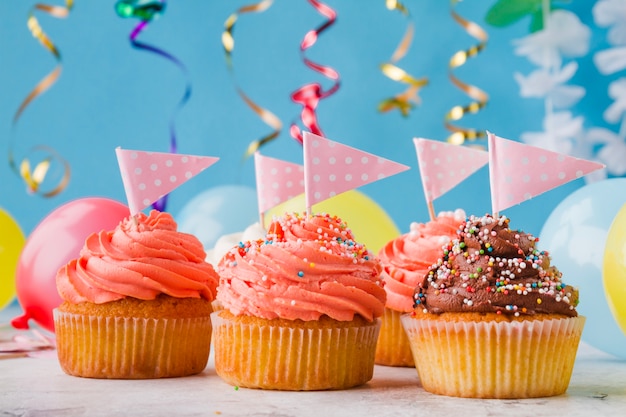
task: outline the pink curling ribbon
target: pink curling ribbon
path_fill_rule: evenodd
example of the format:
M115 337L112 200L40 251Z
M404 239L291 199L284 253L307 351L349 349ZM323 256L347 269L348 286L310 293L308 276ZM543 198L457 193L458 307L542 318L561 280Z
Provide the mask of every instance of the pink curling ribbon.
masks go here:
M186 85L184 93L182 97L174 111L170 120L170 142L169 153L176 153L177 147L177 142L175 130L175 117L179 110L186 104L190 97L192 90L187 69L183 63L175 57L164 50L137 40L139 35L148 25L153 19L163 13L166 6L166 0L151 1L143 0L122 0L117 2L116 6L116 11L119 16L125 18L139 18L141 21L133 30L129 35L131 44L134 48L154 53L168 60L180 68L186 79ZM164 212L166 208L168 194L161 198L152 204L153 208Z
M340 86L339 73L332 68L314 62L305 57L304 52L315 44L320 34L330 27L336 20L337 14L333 9L322 3L316 0L309 0L309 2L320 14L329 19L316 29L310 30L305 36L300 45L300 51L304 63L308 67L330 79L335 81L332 87L325 92L319 83L314 83L306 84L291 94L292 101L303 106L301 113L301 119L304 126L311 132L320 136L324 135L317 121L316 110L320 100L328 97L336 92ZM302 144L303 142L302 134L299 127L293 122L290 128L290 135Z

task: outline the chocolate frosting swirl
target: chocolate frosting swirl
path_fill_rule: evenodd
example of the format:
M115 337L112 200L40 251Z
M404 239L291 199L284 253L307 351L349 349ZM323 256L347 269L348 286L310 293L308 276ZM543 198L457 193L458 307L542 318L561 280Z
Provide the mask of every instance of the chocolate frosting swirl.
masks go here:
M503 216L497 218L487 215L483 217L470 216L460 227L457 238L443 249L442 257L430 269L422 283L418 284L414 296L416 307L432 313L455 312L491 312L516 315L557 314L577 317L578 290L563 283L558 269L550 265L550 258L547 252L536 249L537 238L521 231L509 229L509 219Z

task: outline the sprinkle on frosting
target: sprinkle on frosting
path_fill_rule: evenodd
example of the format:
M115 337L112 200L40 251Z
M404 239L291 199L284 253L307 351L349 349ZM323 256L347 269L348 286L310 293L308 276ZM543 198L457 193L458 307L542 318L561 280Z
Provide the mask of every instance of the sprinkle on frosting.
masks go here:
M416 287L424 278L430 266L435 263L440 255L442 245L446 244L456 237L458 226L466 220L465 212L459 209L454 212L442 212L434 220L424 223L413 222L410 226L410 231L388 242L379 252L378 256L383 266L382 276L384 280L387 297L386 307L401 312L410 312L413 308L413 294Z
M509 219L504 216L496 218L486 215L482 217L471 216L462 224L457 233L457 238L442 248L441 256L429 270L423 283L416 288L414 295L414 306L430 313L453 312L493 312L518 316L523 314L552 313L577 316L575 308L578 303L578 291L562 282L560 270L550 265L549 253L535 248L538 238L518 230L509 229Z
M280 318L287 319L315 320L324 314L337 320L350 321L356 313L371 321L381 315L384 308L385 294L380 276L382 267L363 244L356 242L351 231L340 218L326 214L307 215L296 213L290 213L273 220L264 239L242 242L230 250L219 263L220 281L217 299L234 314L245 314L268 319Z

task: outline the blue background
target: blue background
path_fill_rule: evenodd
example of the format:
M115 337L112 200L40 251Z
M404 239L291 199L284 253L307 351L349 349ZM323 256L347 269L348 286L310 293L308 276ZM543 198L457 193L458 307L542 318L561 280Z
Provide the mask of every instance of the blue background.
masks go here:
M77 1L67 20L36 13L41 26L61 51L63 70L59 81L30 105L12 130L12 119L20 103L41 78L57 65L52 55L31 36L25 21L34 2L0 0L0 145L0 205L11 214L27 235L52 209L79 197L100 196L126 201L113 148L167 151L169 144L169 121L185 89L185 77L178 67L159 56L132 48L128 36L138 21L118 17L114 10L115 1ZM325 21L307 1L277 0L266 13L241 15L234 30L236 44L233 57L235 80L228 72L221 43L224 21L235 10L251 1L169 1L164 14L152 22L138 39L173 54L188 67L193 96L175 117L179 153L219 156L222 160L171 193L167 210L175 214L194 196L214 186L229 184L254 185L253 159L241 160L249 142L271 131L236 94L234 79L254 101L275 113L286 125L280 137L262 149L265 155L301 163L301 146L288 135L288 125L299 117L300 107L289 100L291 93L304 84L317 81L329 88L331 82L303 65L298 46L306 32ZM448 81L448 62L453 53L477 43L451 18L449 2L438 0L404 0L417 30L408 55L397 64L415 76L427 76L431 83L419 92L423 103L405 119L398 112L378 113L377 102L405 89L381 74L378 65L389 60L404 33L408 20L400 13L387 10L383 0L327 0L328 5L337 11L338 19L305 54L308 58L337 70L342 78L340 91L320 103L317 116L326 137L410 166L411 170L359 189L379 203L404 233L411 222L428 220L412 138L419 136L443 141L449 134L443 123L444 114L453 106L470 100ZM528 74L535 68L526 58L515 56L512 41L528 35L528 19L502 29L487 25L483 19L494 1L467 0L456 5L456 12L486 29L490 38L486 50L454 72L461 79L486 91L491 97L485 109L460 121L460 125L488 130L515 141L522 132L543 130L544 101L521 98L512 73ZM55 148L71 165L73 178L62 194L48 199L26 193L23 182L9 169L6 155L11 140L18 160L34 145L44 144ZM606 31L596 27L590 14L594 1L576 1L566 6L593 30L590 55L577 59L580 68L572 83L587 87L587 95L570 111L586 118L585 127L604 126L600 115L610 103L606 90L611 77L601 76L592 63L592 52L606 47ZM512 225L537 234L556 204L585 182L577 180L504 212L514 220ZM486 167L434 203L437 211L463 208L469 213L482 214L491 210Z

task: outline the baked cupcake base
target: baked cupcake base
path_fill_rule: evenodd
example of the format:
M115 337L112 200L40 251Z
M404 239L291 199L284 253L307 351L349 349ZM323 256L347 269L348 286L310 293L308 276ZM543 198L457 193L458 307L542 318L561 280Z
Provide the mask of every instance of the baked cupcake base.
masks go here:
M248 316L236 316L225 310L212 313L216 373L229 384L241 387L281 390L315 390L344 389L363 384L373 377L375 348L381 321L369 322L359 316L350 322L341 322L324 316L317 321L287 320L279 319L269 320Z
M415 365L409 341L401 321L401 317L404 313L386 308L382 317L382 322L375 355L375 363L380 365L404 367L414 367Z
M74 305L66 303L54 310L55 329L59 362L64 372L70 375L92 378L131 379L140 379L187 376L201 372L207 366L211 340L211 303L201 299L179 299L161 295L155 300L149 301L126 299L103 304L86 303Z
M417 369L422 385L426 391L447 396L481 398L526 398L556 396L564 393L569 385L578 346L585 321L584 317L567 317L547 314L523 318L510 317L493 313L445 313L440 315L423 313L412 313L401 316L412 347Z

